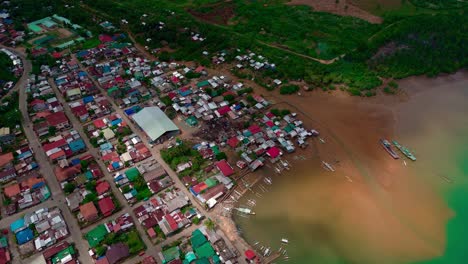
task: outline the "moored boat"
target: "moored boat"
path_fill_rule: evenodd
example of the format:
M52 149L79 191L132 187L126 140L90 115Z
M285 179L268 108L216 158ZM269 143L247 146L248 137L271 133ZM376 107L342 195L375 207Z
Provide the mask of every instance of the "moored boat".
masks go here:
M255 211L254 213L251 209L247 208L234 208L238 211L245 214L251 215L255 215Z
M399 155L394 151L389 141L385 139L380 139L380 142L383 147L387 152L389 155L395 159L399 159Z
M394 146L398 149L407 157L411 160L414 161L416 161L416 157L414 155L410 150L405 147L401 145L395 140L392 141L392 142Z

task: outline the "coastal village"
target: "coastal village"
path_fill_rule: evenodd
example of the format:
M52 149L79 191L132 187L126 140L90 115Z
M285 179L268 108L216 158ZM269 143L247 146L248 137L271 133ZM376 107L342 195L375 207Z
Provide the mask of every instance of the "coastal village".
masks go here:
M3 263L31 262L46 263L269 263L279 258L288 259L286 249L277 251L266 247L252 247L241 241L231 241L221 227L220 216L236 214L245 217L255 216L254 201L245 206L234 205L243 193L261 179L266 186L272 183L271 176L248 182L244 177L267 166L279 174L291 168L287 155L308 146L311 139L320 140L319 132L305 125L297 114L287 109L279 109L233 74L215 73L210 69L193 63L160 61L148 55L148 51L131 44L125 34L115 32L97 35L97 44L87 49L69 49L87 40L76 35L86 30L58 14L26 24L33 36L38 36L31 43L32 56L46 56L53 47L53 63L39 65L33 73L22 68L27 59L8 49L2 49L11 59L22 77L15 86L23 119L22 124L0 129L2 146L7 146L0 156L2 192L0 254L4 254ZM239 71L245 68L256 71L276 68L265 56L246 51L235 56L234 70ZM225 51L214 55L204 52L217 66L225 63ZM57 39L56 30L68 35L66 43ZM116 28L107 21L100 26L112 31ZM192 41L203 41L203 36L193 33ZM270 85L280 86L283 82L275 78ZM281 243L288 244L285 237Z

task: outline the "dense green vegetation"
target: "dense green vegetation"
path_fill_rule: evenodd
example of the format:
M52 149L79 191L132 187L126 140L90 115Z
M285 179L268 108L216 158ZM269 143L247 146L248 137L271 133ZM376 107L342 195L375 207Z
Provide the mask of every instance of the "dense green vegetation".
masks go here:
M4 82L13 81L16 79L14 75L11 70L11 69L13 66L11 59L4 53L2 52L0 52L0 81Z
M12 95L8 97L3 99L1 104L0 107L0 127L4 127L15 128L16 126L21 124L21 114L18 108L19 108L19 97L17 92L13 92L13 94Z
M192 173L199 171L204 162L203 158L197 150L191 148L191 142L183 142L178 145L171 148L166 149L162 149L160 152L163 159L173 170L176 170L177 165L189 162L193 163L191 167L185 170L180 173L181 176L189 175Z
M301 88L297 85L283 85L280 89L280 94L292 94L298 92L300 89Z
M466 7L468 4L468 2L467 2L463 0L410 0L410 2L416 6L425 8L436 9L458 8L462 7Z
M468 56L464 46L468 41L468 19L466 3L454 0L416 0L402 1L401 10L379 11L384 16L384 23L376 25L353 17L344 17L313 11L310 7L284 5L283 1L252 1L236 0L228 2L211 0L201 1L172 1L132 0L84 0L82 5L76 5L59 13L94 29L97 21L108 20L119 26L121 18L130 22L122 28L130 30L138 41L152 48L169 48L170 52L166 51L159 56L162 60L194 60L203 65L210 65L210 56L202 56L203 50L213 54L222 50L229 52L225 59L229 62L238 54L250 50L262 55L277 65L276 69L241 73L254 79L262 87L273 87L266 85L273 79L305 80L311 87L328 88L335 84L344 84L351 94L369 96L376 93L372 90L382 84L382 78L401 78L411 75L426 74L432 76L441 73L449 73L468 66ZM38 3L32 0L25 0L22 9L33 9L19 12L25 17L39 18L47 14L46 6L50 13L57 12L59 6L72 1L49 1ZM191 32L199 33L206 39L202 42L191 40ZM325 65L313 59L329 59L340 58ZM225 23L217 18L231 15Z

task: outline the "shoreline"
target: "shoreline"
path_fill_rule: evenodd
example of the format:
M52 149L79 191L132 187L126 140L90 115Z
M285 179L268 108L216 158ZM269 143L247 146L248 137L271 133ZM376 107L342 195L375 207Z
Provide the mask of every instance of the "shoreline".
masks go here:
M341 169L349 173L353 183L360 185L375 180L384 196L400 191L402 183L402 177L389 177L390 175L378 175L374 178L374 172L366 175L355 168L357 163L361 160L371 161L364 166L366 171L376 171L379 167L383 167L392 174L407 175L401 168L397 168L396 163L389 160L385 153L375 143L368 143L378 140L378 135L383 135L391 138L396 136L401 123L399 109L401 105L424 93L431 92L436 88L432 87L427 89L410 87L413 82L468 82L468 73L465 69L453 74L449 74L431 78L423 76L414 76L397 81L401 88L397 95L385 95L381 92L374 98L359 98L353 97L340 91L329 93L324 93L320 91L304 92L301 98L295 95L283 96L264 91L260 92L268 99L278 100L277 107L286 104L295 108L308 129L317 128L326 137L330 133L332 140L337 140L337 146L331 146L327 144L315 146L311 143L307 149L316 149L319 157L336 156L343 157L344 165L340 164ZM373 139L366 142L353 142L352 138L356 135L356 130L339 124L340 122L363 129L368 129L372 131L367 137ZM439 222L433 220L431 225L440 226L440 221L445 222L448 216L444 216ZM397 213L396 217L402 217L398 214L407 213L406 206L402 206L402 211ZM436 207L441 207L440 201L434 201ZM235 219L230 219L235 229L236 227ZM243 241L247 243L243 235L237 234ZM286 154L284 157L288 158L296 154ZM317 124L318 127L310 127L311 124ZM252 173L261 175L261 171ZM334 117L339 120L329 121ZM303 113L309 121L304 120ZM258 175L256 182L262 178ZM365 119L364 122L355 119ZM416 215L422 212L410 214ZM307 107L303 108L305 102ZM354 120L358 123L353 124Z

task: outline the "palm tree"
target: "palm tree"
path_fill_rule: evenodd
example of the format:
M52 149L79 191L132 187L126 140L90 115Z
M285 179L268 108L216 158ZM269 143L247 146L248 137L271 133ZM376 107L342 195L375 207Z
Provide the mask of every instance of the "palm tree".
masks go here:
M216 227L216 224L213 220L209 219L208 219L204 222L206 223L204 223L208 230L214 231Z

